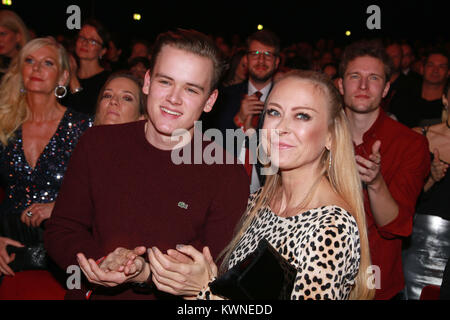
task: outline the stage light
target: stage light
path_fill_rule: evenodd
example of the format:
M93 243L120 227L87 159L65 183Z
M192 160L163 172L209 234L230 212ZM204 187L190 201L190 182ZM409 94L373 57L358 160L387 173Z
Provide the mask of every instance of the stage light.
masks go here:
M139 13L135 13L133 14L133 18L136 22L137 21L141 20L141 15Z
M12 0L2 0L2 4L7 6L11 6L12 4Z
M350 36L351 35L351 31L347 30L345 33L346 36Z
M264 29L262 28L264 28L262 24L259 24L257 27L257 29L260 31Z

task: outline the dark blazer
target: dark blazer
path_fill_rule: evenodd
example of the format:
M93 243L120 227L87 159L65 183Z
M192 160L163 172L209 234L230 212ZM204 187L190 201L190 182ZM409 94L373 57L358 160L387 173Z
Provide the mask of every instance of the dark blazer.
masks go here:
M234 116L239 112L241 101L243 99L244 95L248 93L248 81L247 81L227 87L220 87L218 98L210 113L204 113L202 117L204 129L215 128L223 132L227 129L238 129L233 120Z
M239 111L242 99L248 92L248 81L227 87L219 87L219 95L212 111L208 114L203 114L201 119L203 122L203 129L206 130L212 128L218 129L221 131L224 138L224 149L231 151L236 158L242 144L242 143L235 139L234 150L230 150L226 148L226 129L231 129L235 130L239 129L234 122L234 117ZM260 175L262 166L258 161L256 168L261 186L265 183L265 176ZM258 129L262 128L265 112L263 112L263 116L261 116L259 120ZM259 134L257 137L259 142Z

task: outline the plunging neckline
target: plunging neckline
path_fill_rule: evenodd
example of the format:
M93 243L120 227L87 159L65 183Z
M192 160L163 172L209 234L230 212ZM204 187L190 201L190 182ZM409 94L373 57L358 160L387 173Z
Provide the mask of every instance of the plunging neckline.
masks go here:
M30 163L27 158L24 149L23 137L22 126L18 131L18 140L20 144L20 148L22 153L27 167L28 167L34 172L38 165L42 156L48 148L48 147L59 131L62 126L61 125L66 117L67 114L69 110L67 107L57 126L55 131L46 144L42 151L39 155L37 159L34 167L30 165Z

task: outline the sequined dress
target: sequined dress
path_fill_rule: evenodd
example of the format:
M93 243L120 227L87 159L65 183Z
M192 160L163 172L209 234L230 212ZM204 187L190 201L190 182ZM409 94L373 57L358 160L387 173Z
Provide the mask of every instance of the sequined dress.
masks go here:
M0 143L0 172L5 190L5 197L0 206L0 236L16 240L27 246L42 242L42 228L29 227L20 221L20 216L24 209L35 203L49 203L55 201L63 179L71 154L83 132L92 125L92 120L87 116L67 108L54 134L38 159L34 169L28 164L24 153L21 127L17 130L13 139L6 147Z

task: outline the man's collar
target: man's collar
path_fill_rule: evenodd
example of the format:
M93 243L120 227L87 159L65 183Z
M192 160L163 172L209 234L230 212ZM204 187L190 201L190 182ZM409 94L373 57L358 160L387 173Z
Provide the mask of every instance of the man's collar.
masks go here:
M248 84L248 95L251 95L258 91L262 92L261 101L265 101L272 87L273 82L268 83L265 87L259 90L254 87L254 86L249 79Z
M375 121L369 129L364 133L363 137L363 141L367 140L366 139L366 137L370 136L380 131L382 125L384 121L384 120L387 116L384 110L380 107L378 116Z

